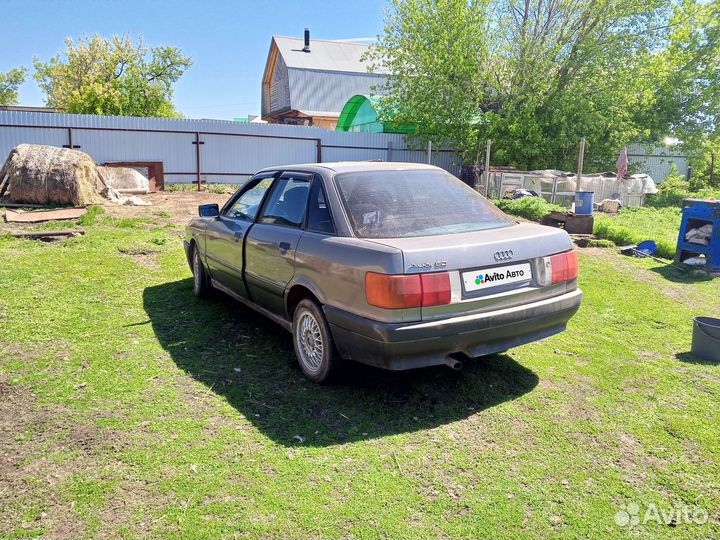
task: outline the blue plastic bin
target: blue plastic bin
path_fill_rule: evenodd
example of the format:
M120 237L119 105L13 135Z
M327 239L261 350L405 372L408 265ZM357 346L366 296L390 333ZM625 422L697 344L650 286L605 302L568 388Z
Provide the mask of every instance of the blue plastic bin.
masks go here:
M715 200L685 199L683 203L682 218L678 240L675 261L682 262L689 258L701 255L705 255L707 268L714 272L720 271L720 201ZM708 224L713 226L709 245L700 244L687 241L685 237L688 231Z
M588 215L593 214L594 192L588 191L581 191L575 193L574 201L575 203L575 214Z

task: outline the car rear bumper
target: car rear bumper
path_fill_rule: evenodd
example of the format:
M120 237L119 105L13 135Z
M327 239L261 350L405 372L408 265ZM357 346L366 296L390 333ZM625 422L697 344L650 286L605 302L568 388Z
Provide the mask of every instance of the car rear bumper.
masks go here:
M564 330L568 321L579 308L583 293L577 289L564 294L532 303L478 314L460 316L436 321L405 323L386 323L370 320L330 306L323 307L340 355L344 358L392 370L402 370L444 364L447 355L459 353L472 358L491 354L551 336Z

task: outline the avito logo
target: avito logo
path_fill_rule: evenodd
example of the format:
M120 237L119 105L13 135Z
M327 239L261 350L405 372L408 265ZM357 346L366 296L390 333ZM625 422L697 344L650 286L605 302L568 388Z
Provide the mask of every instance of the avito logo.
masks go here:
M491 274L478 274L475 279L475 285L481 285L486 283L490 283L507 279L511 279L520 278L524 277L525 273L522 269L517 269L513 270L509 269L504 272L494 272Z
M485 274L485 278L484 281L485 283L504 280L506 276L502 273L494 272L491 274Z

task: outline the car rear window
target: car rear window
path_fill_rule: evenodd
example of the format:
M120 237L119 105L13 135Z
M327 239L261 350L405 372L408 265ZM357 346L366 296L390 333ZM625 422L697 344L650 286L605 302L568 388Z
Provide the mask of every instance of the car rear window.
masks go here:
M440 170L394 170L388 171L371 171L337 174L335 181L355 235L364 238L392 238L439 235L475 231L508 226L515 223L484 197L452 175Z

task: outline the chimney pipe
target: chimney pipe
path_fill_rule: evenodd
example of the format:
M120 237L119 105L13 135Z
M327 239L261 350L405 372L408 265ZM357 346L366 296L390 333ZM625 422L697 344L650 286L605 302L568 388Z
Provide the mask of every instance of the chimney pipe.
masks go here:
M310 32L309 28L305 28L304 31L304 46L302 50L305 52L310 52Z

